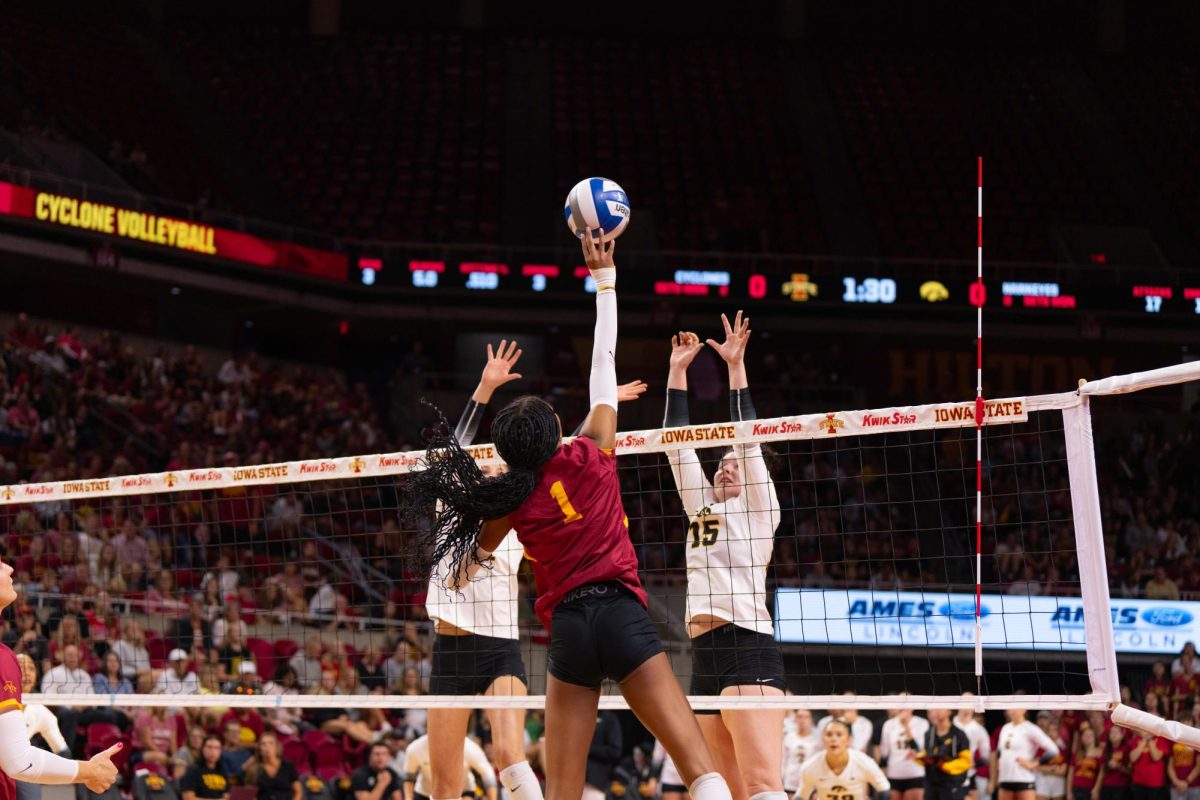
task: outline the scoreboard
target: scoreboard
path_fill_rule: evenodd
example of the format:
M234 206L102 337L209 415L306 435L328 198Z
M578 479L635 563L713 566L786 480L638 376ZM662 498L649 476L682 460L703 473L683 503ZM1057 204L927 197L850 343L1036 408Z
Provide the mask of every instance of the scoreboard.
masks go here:
M635 264L619 270L624 293L651 296L728 299L750 306L771 303L803 308L843 310L903 308L910 315L914 306L957 308L974 305L974 267L950 268L942 262L923 269L918 263L904 263L902 271L887 262L842 263L824 259L789 267L777 264L766 267L697 266L644 268ZM1004 276L1020 273L1030 278L988 278L985 264L986 306L1051 316L1098 312L1200 318L1200 274L1146 270L1156 278L1122 277L1123 273L1101 267L1005 267ZM389 286L431 293L437 291L519 294L595 292L586 266L543 263L513 264L477 261L414 260L389 266ZM361 267L363 284L374 285L382 268L378 259L368 260L376 267ZM1049 271L1054 279L1041 279Z

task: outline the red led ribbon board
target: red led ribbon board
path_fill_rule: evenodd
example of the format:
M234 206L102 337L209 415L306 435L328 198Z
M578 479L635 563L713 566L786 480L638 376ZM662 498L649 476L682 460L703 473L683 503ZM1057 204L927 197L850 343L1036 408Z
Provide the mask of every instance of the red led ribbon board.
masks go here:
M344 282L348 280L349 258L344 254L265 239L254 235L57 194L0 181L0 215L35 220L55 227L107 236L115 239L153 245L189 254L206 256Z

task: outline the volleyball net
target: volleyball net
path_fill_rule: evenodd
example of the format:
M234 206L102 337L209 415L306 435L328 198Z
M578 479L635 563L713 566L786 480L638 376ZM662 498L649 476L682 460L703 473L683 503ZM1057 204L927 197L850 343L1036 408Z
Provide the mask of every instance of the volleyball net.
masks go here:
M1059 394L986 400L981 437L982 537L976 541L976 401L811 414L620 433L616 450L624 505L652 615L685 692L691 687L692 665L687 625L689 551L714 547L724 533L685 512L665 454L695 449L708 480L729 446L761 445L778 507L763 559L736 568L762 572L770 629L782 652L789 697L690 697L695 708L769 707L840 709L960 707L968 690L977 708L1114 709L1120 700L1117 647L1177 653L1187 630L1178 603L1110 598L1091 411L1120 395L1200 380L1200 363L1096 380ZM0 487L0 510L20 597L10 612L16 647L55 671L52 686L25 699L49 705L381 709L542 707L549 637L533 614L533 580L527 560L518 566L516 627L529 681L528 698L427 695L432 637L427 580L407 558L413 535L399 514L406 476L422 464L421 451L259 465L229 466ZM111 650L123 656L133 694L95 693L90 684ZM53 630L40 644L21 634L32 619ZM605 684L601 707L626 708L617 687ZM1179 386L1143 395L1155 401L1182 404ZM490 444L468 448L482 466L499 462ZM177 692L193 672L202 692L158 694L156 688Z

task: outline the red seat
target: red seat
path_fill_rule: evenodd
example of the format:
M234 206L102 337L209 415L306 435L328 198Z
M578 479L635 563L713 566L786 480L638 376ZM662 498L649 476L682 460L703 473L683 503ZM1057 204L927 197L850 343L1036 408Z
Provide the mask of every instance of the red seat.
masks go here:
M309 748L311 755L314 774L322 780L328 782L334 778L345 774L343 744L320 731L307 731L304 736L304 742Z
M274 649L276 657L282 661L287 661L298 651L299 646L295 641L288 639L277 640L274 644Z
M89 758L124 739L120 728L115 725L104 723L92 723L87 726L86 732L85 757Z
M356 769L366 763L366 756L369 746L364 743L354 741L346 736L343 743L343 761L345 769L347 775L353 774Z
M170 651L174 649L173 642L161 637L151 638L147 636L145 644L149 656L151 669L164 669L167 665L167 657Z
M256 800L258 792L258 786L242 786L236 785L230 788L229 796L230 800Z
M272 644L266 640L256 637L250 637L246 642L247 648L253 656L256 663L259 675L265 680L269 680L273 678L276 666L276 651Z
M312 768L310 754L308 747L300 738L292 736L290 737L281 737L280 740L284 759L292 763L295 767L299 776L303 777L312 773Z

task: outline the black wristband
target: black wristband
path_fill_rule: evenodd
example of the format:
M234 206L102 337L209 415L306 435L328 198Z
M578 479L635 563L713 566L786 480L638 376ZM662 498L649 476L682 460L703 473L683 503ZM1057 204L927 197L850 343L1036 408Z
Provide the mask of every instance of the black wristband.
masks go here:
M735 389L730 391L730 419L735 422L739 421L752 420L757 418L756 411L751 397L749 388Z
M663 426L667 428L686 426L690 423L688 403L688 395L686 390L673 389L667 388L666 407Z

